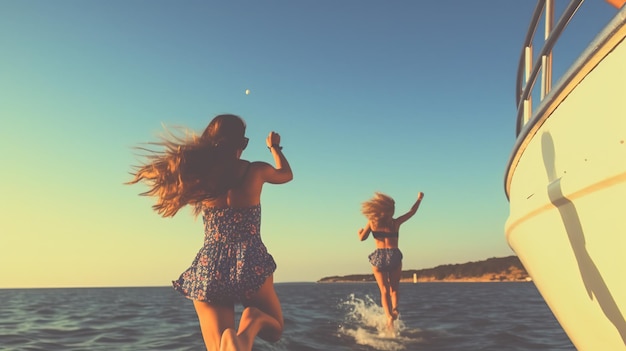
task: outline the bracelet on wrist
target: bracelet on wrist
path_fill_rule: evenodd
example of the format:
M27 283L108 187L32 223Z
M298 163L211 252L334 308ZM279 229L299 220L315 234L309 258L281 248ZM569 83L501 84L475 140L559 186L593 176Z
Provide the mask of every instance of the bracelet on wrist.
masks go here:
M270 146L268 146L268 149L271 151L272 148L274 148L278 150L282 150L283 148L283 147L277 144L273 144Z

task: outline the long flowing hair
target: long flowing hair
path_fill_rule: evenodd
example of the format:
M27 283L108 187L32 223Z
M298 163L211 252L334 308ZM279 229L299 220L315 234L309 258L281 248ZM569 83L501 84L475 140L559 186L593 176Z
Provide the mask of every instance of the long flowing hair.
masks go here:
M373 223L375 227L378 227L380 223L383 226L391 226L395 209L395 201L389 196L380 192L375 192L374 197L369 200L362 203L361 211L369 221Z
M182 137L167 129L158 142L146 143L162 149L157 151L147 147L136 147L144 152L145 163L133 167L133 178L128 184L143 182L149 186L149 190L139 195L152 196L157 197L156 204L151 207L163 217L173 217L184 205L192 205L194 216L202 211L202 202L222 195L236 185L235 171L238 158L237 151L245 149L248 140L245 136L245 122L238 116L227 114L216 116L208 125L200 137L187 129Z

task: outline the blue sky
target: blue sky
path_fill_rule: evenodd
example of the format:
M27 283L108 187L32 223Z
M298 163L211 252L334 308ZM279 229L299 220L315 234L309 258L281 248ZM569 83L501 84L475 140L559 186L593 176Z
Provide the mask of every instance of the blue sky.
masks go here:
M367 258L375 243L358 241L357 230L365 224L359 205L380 190L395 198L398 214L409 209L420 190L426 194L418 214L401 228L400 247L404 254L404 269L417 269L511 255L502 230L509 211L502 180L514 140L514 83L521 46L534 5L531 1L230 1L0 1L0 145L2 152L0 226L0 287L131 286L166 285L188 267L202 243L202 222L185 209L173 219L162 219L151 210L152 199L137 196L145 187L123 185L137 159L131 147L154 139L164 126L185 126L200 132L215 114L235 113L247 120L250 143L242 158L272 162L264 138L272 129L282 134L284 150L296 178L286 185L264 187L262 236L278 264L276 282L315 281L325 276L371 272ZM579 53L617 10L601 0L583 3L584 18L571 24L570 35L557 48L565 59Z

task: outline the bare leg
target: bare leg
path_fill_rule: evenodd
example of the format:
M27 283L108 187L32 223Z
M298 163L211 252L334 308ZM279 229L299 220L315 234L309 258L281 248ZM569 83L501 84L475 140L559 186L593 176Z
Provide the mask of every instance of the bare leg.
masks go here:
M389 291L389 286L388 273L380 271L377 267L373 266L373 272L379 288L381 295L381 304L387 318L387 327L393 326L393 320L394 320L392 312L390 292Z
M394 320L398 318L399 313L398 309L399 295L399 284L402 273L402 265L400 262L400 265L389 273L389 288L391 303L392 315Z
M243 350L238 339L236 331L232 328L227 328L223 333L221 337L220 351L236 351Z
M266 341L275 342L279 340L283 332L284 322L280 302L274 288L273 281L273 276L269 276L260 289L245 303L246 307L255 307L260 311L249 310L250 316L254 318L260 318L262 325L258 333L259 336ZM248 327L240 322L239 330L238 334L240 334ZM261 314L257 314L257 312L263 312L269 319ZM245 316L242 313L242 318Z
M251 351L257 334L265 340L274 342L279 340L283 330L284 323L280 303L274 289L272 275L264 283L257 293L256 293L247 301L239 323L239 328L236 335L230 330L225 331L223 337L222 351L229 351L238 350Z
M240 348L236 350L243 350L247 351L251 350L256 336L264 329L282 329L277 320L266 313L255 307L246 307L243 312L241 318L239 328L237 335L238 343Z
M225 330L229 328L234 328L234 305L217 305L205 302L193 300L193 302L197 313L202 333L206 348L210 351L217 350L220 348L222 335Z

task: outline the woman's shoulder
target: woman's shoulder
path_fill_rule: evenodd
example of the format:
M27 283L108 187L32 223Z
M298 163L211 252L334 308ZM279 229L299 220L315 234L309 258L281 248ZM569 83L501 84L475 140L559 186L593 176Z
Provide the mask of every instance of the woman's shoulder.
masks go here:
M262 161L245 161L248 162L248 166L249 171L254 172L263 172L268 170L269 169L273 168L269 163Z
M263 161L244 161L247 162L250 166L251 167L262 167L269 166L271 165L267 162Z
M244 172L245 173L252 173L261 171L272 166L268 163L263 161L252 161L241 159L239 160L240 164L239 166Z

